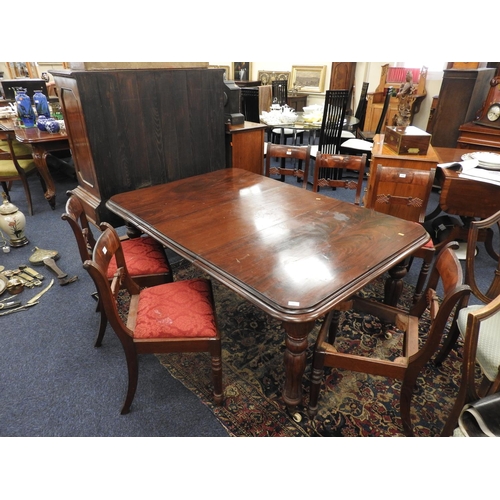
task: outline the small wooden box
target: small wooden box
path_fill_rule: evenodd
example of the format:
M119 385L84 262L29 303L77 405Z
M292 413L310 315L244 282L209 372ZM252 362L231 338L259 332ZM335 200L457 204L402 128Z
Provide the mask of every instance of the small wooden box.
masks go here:
M401 127L393 126L387 126L385 132L384 143L398 155L426 155L430 144L431 134L428 133L414 126Z

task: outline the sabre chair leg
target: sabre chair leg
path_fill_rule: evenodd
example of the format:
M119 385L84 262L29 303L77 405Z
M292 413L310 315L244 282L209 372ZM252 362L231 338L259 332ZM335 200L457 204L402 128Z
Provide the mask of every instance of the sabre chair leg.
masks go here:
M103 338L104 336L107 325L107 318L105 313L103 309L100 312L100 322L98 334L95 342L94 347L101 347Z
M130 408L134 398L137 387L138 377L138 362L137 355L133 346L128 348L124 346L127 363L128 373L128 387L126 397L121 412L122 415L130 413Z

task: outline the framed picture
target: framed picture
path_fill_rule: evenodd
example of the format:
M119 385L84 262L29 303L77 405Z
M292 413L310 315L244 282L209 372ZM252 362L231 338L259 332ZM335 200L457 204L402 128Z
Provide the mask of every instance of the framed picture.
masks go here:
M280 71L276 71L258 70L258 79L262 85L270 85L273 81L280 80L286 80L290 87L290 72Z
M207 67L210 69L224 69L223 80L232 80L231 71L231 70L230 66L210 65Z
M301 92L308 92L315 93L324 92L325 86L326 66L292 66L291 79L291 86Z
M246 81L250 80L251 72L251 62L233 62L233 81Z

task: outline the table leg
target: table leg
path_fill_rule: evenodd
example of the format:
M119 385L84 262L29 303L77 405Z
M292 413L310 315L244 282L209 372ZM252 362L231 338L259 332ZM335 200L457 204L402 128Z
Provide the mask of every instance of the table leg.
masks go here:
M283 394L284 401L290 413L293 415L296 411L296 407L302 403L302 379L306 365L306 350L308 346L307 336L313 328L315 323L313 320L309 322L301 323L283 322L283 326L286 332L286 348L284 356L285 370L285 380Z
M37 168L39 173L43 180L45 184L46 188L44 195L52 209L55 210L55 186L53 180L49 171L46 159L49 153L45 149L43 146L36 144L32 144L34 162Z

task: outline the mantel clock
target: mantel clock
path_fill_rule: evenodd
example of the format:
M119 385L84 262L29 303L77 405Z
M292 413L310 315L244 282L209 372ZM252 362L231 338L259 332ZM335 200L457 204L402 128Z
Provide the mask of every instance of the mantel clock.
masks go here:
M479 112L478 117L474 122L476 124L489 127L498 128L500 129L500 75L497 74L490 82L490 89L486 99L484 105Z

